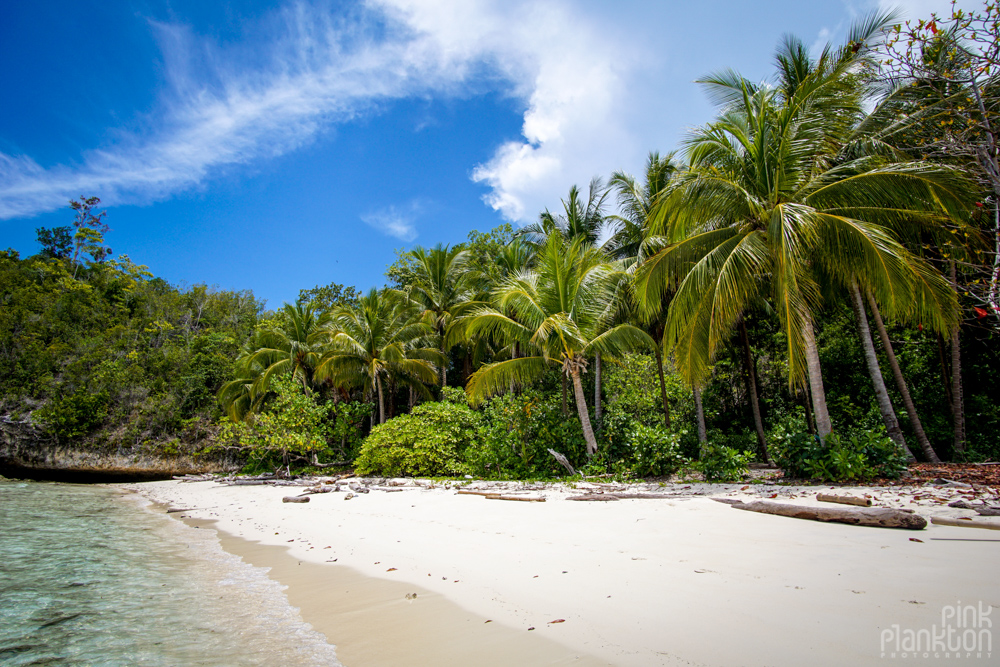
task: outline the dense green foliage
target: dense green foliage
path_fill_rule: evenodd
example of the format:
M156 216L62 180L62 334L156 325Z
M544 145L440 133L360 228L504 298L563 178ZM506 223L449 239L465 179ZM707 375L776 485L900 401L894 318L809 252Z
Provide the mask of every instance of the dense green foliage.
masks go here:
M466 405L452 402L437 402L419 405L409 414L400 416L374 428L364 443L355 464L356 473L363 475L375 475L391 477L408 476L441 476L464 474L463 453L474 442L480 422L480 416Z
M24 259L9 251L0 253L0 387L3 411L15 418L31 417L61 443L84 441L90 446L104 449L194 451L202 446L204 438L216 430L219 411L214 394L232 374L237 350L256 322L261 306L251 293L222 291L199 285L181 290L158 279L124 255L116 260L94 261L75 268L70 258L41 255Z

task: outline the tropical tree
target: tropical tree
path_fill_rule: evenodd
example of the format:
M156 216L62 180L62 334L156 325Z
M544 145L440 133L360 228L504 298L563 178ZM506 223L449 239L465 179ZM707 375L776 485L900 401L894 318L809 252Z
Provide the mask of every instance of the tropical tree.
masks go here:
M440 369L440 382L442 387L447 384L448 355L452 345L449 333L456 319L475 305L477 273L469 270L470 253L460 248L439 244L429 250L418 246L408 253L409 257L415 260L411 282L406 286L409 296L419 307L423 316L437 334L442 358Z
M217 396L224 411L234 420L240 420L259 411L270 391L273 377L288 374L309 394L315 387L314 372L325 349L325 328L329 316L319 312L309 303L286 304L276 317L261 324L244 346L242 353L236 364L237 377L221 387Z
M870 54L869 41L890 18L875 14L853 28L847 45L835 51L828 47L815 62L808 61L802 45L788 40L778 59L782 74L780 85L753 84L731 70L703 80L724 107L718 119L692 133L685 145L691 166L676 179L661 207L659 250L639 270L637 289L640 302L648 311L659 307L666 289L677 288L668 313L667 338L677 357L680 372L693 384L702 380L718 346L726 341L752 304L762 297L770 300L787 340L790 382L809 383L818 433L822 439L833 430L826 404L814 326L822 298L818 275L858 278L888 310L901 315L916 314L939 330L947 330L955 318L955 297L945 281L898 242L888 227L903 217L939 221L961 211L966 188L962 172L944 165L895 161L876 153L844 154L845 147L857 146L853 132L863 118L864 80L859 71Z
M468 336L486 335L510 342L526 341L527 345L524 356L486 364L473 374L467 386L468 395L475 403L505 390L512 384L523 385L541 376L553 365L558 364L571 380L589 455L596 453L597 446L582 385L582 374L586 372L589 358L598 353L612 358L637 348L652 348L654 343L647 333L629 323L607 327L625 275L620 266L609 262L604 254L581 238L568 240L558 231L552 232L541 249L534 269L517 273L502 283L492 294L492 305L478 308L468 315L464 330Z
M316 368L315 377L336 387L359 388L378 397L379 423L386 422L385 385L389 379L412 388L429 397L425 383L434 383L437 378L436 367L444 364L443 354L437 349L434 328L420 317L419 307L404 294L393 290L372 290L353 307L343 307L331 314L330 320L322 333L327 348Z
M582 199L581 192L576 185L572 186L567 199L562 200L563 213L552 214L548 209L540 214L538 222L522 227L517 234L526 238L537 246L542 246L550 235L557 231L568 240L580 239L592 245L598 242L606 222L604 211L610 191L598 176L590 181L586 203Z

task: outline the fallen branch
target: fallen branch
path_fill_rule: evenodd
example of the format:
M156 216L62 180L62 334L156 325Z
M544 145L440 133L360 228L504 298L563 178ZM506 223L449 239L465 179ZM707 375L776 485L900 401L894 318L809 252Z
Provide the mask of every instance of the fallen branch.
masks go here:
M568 496L566 500L579 501L617 501L621 499L618 496L613 494L582 494L584 495Z
M307 503L311 501L308 495L303 495L301 496L287 496L282 498L282 503Z
M543 497L535 497L523 496L505 495L497 493L485 494L485 499L500 500L530 502L544 502L547 500Z
M556 461L568 471L571 476L577 475L577 472L572 466L564 455L550 448L549 447L548 451L556 460Z
M821 493L816 496L817 500L823 502L835 503L858 506L871 507L872 503L871 499L867 498L861 498L853 496L842 496L826 494Z
M927 521L921 516L900 510L884 508L861 508L857 509L814 507L759 501L733 504L732 508L753 512L826 522L833 522L864 526L920 530L926 527Z
M960 527L976 528L994 530L1000 530L1000 523L993 523L982 521L954 519L943 517L932 517L931 522L936 525L940 525Z

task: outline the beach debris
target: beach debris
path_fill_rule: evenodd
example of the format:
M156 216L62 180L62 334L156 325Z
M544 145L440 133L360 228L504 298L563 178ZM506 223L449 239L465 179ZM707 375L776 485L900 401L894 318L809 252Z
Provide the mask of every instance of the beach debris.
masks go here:
M528 631L531 631L535 630L535 626L534 628L533 626L528 628Z
M408 593L406 594L405 595L405 599L412 600L416 599L418 594L414 593Z
M353 493L348 493L344 496L344 500L349 500L355 497L355 494Z
M577 472L572 466L564 455L550 448L547 450L551 456L556 459L557 462L568 471L571 476L575 476Z
M909 538L909 541L913 542L922 543L923 543L923 540L916 538Z
M484 496L486 499L511 501L532 502L544 502L546 501L545 497L524 496L508 495L496 493L491 493Z
M816 496L817 501L867 507L872 507L872 500L869 498L864 498L853 496L846 496L826 494L821 493Z
M960 482L943 478L937 478L928 483L928 485L939 486L950 488L971 488L972 485L964 482Z
M621 499L618 496L613 494L606 494L599 493L595 494L587 494L572 496L568 496L566 500L579 501L596 501L600 502L609 501L617 501Z
M803 506L763 501L754 501L747 503L735 503L730 506L736 509L760 513L826 522L833 522L864 526L920 530L926 527L927 521L921 516L903 510L883 508L836 508Z
M187 508L185 509L168 509L166 512L167 514L184 512L193 511L198 508Z
M549 622L549 624L557 624L564 623L565 621L565 619L556 619L554 620Z
M397 568L393 567L387 569L387 572L397 571Z
M282 503L308 503L311 499L307 496L286 496L282 498Z
M486 619L488 620L484 621L484 624L490 623L493 621L490 619Z
M973 510L982 516L1000 516L1000 507L994 507L983 505L973 505L964 500L958 500L947 504L949 507L963 509Z
M1000 523L993 523L985 521L977 521L970 519L953 519L945 517L932 517L931 523L938 525L963 527L978 528L992 530L1000 530Z

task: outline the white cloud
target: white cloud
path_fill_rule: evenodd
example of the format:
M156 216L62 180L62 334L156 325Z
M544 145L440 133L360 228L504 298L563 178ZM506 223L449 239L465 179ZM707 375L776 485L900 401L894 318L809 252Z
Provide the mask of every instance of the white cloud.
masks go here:
M417 231L414 223L422 208L418 202L411 202L401 210L393 205L361 215L361 220L368 225L384 234L392 236L405 242L411 242L417 238Z

